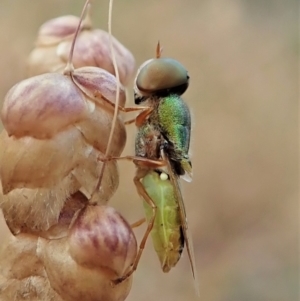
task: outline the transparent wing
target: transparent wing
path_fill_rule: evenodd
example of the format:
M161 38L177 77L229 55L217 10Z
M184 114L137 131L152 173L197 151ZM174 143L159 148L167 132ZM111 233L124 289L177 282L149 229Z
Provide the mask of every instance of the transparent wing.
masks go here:
M191 160L184 159L181 161L181 165L185 172L185 174L181 176L182 179L188 182L191 182L192 180L193 175L192 171L192 167L190 161Z
M168 173L170 177L171 182L175 190L180 210L181 221L182 225L185 242L191 267L193 277L194 281L194 285L196 292L197 296L200 296L199 287L198 277L196 268L193 243L188 227L188 225L184 203L180 187L179 178L174 173L172 167L168 158L163 151L163 157L167 164Z

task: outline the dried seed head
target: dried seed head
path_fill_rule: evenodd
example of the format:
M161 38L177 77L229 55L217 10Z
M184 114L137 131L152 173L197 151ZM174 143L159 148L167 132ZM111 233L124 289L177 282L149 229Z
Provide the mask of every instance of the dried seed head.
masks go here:
M40 28L38 33L38 37L36 42L36 46L49 46L54 45L59 43L66 38L71 39L78 26L79 19L77 16L69 15L66 16L58 17L45 22ZM91 25L88 13L87 16L83 21L81 25L81 30L87 29L91 29L92 25Z
M81 211L78 215L69 232L69 250L72 257L78 264L88 267L100 267L107 270L107 275L111 281L123 275L126 270L130 267L134 260L136 255L137 245L135 237L130 226L118 212L114 208L105 206L89 206Z
M49 241L42 239L39 240L37 252L45 267L48 278L52 287L65 301L72 300L124 300L128 295L131 285L131 278L116 286L110 285L112 280L123 274L124 270L128 269L134 260L136 255L137 247L136 241L130 227L124 219L112 208L104 206L90 206L80 212L73 224L67 238Z
M135 258L137 247L135 238L130 227L114 209L99 205L107 202L118 186L118 175L116 162L109 162L99 189L98 184L102 164L99 158L108 155L119 156L124 146L127 135L122 119L118 116L111 147L107 145L117 99L121 106L125 106L125 92L123 86L118 86L115 77L103 69L92 67L73 68L71 54L65 74L48 73L30 78L15 85L7 94L1 113L4 129L0 136L0 204L9 228L15 235L7 245L13 248L0 249L0 299L20 300L25 296L31 300L84 301L98 300L121 301L127 297L131 286L131 277L116 287L112 287L111 281L119 277L128 270ZM64 49L76 30L78 19L71 17L48 23L41 31L40 48L44 48L44 54L49 54L49 61L42 59L50 69L57 63L57 58L51 55L51 47L54 53L61 53L58 66L64 58ZM126 82L134 63L130 53L122 52L122 47L115 42L115 51L119 53L120 72ZM79 63L74 66L87 65L79 57L86 52L90 59L91 54L86 50L78 54ZM85 20L81 33L90 30L89 21ZM12 253L6 264L2 264L11 249ZM110 55L102 60L111 65ZM93 194L93 207L89 198ZM90 5L87 0L85 6ZM9 267L15 263L16 267Z
M48 72L62 71L67 63L74 34L78 25L79 18L72 16L64 16L49 21L42 25L39 32L35 48L30 55L28 62L28 75L32 76ZM75 50L73 56L73 65L77 68L85 66L94 66L102 68L115 75L114 68L112 62L109 46L109 34L103 30L97 29L92 29L91 21L88 13L82 24L80 33L77 38ZM135 64L133 56L128 49L123 46L117 39L113 38L113 45L117 58L121 84L127 85L133 76Z
M96 202L105 204L115 191L118 185L118 175L115 162L109 163L100 188L97 186L102 164L98 159L104 156L106 152L110 130L113 122L114 104L116 102L117 82L114 76L102 69L94 67L84 67L73 70L72 68L64 75L57 73L48 73L33 77L23 81L14 86L8 93L5 99L1 115L5 130L0 137L4 141L0 146L0 163L2 167L0 172L3 194L0 202L10 229L15 233L27 231L45 232L56 226L59 221L59 217L69 196L81 190L88 199L92 195ZM119 156L125 144L126 136L125 128L121 119L117 118L115 133L110 150L110 155ZM119 104L124 107L125 101L125 93L124 88L119 86ZM56 29L47 31L48 37L60 31ZM69 32L69 29L61 32Z
M88 198L95 189L99 176L102 163L97 159L105 153L114 110L113 104L116 98L116 78L106 71L95 67L84 67L75 70L71 76L54 73L44 74L24 80L17 84L8 92L3 105L1 116L5 130L0 136L0 174L4 196L2 196L2 207L6 213L19 212L20 219L13 218L15 225L21 223L34 226L37 230L45 230L57 221L61 210L67 197L80 189ZM115 162L108 162L108 169L98 195L99 202L106 203L118 186L118 176ZM126 140L126 133L123 121L119 118L116 127L110 155L119 156L123 150ZM125 105L125 91L121 86L120 95L120 105ZM37 216L37 212L47 205L51 210Z
M105 70L93 67L85 67L75 70L73 75L74 81L68 76L56 73L48 73L30 78L22 81L11 88L7 94L4 101L1 113L1 117L3 124L9 135L17 137L30 136L39 139L51 138L57 133L66 129L71 125L84 123L88 120L92 123L89 117L97 111L106 111L112 115L113 113L113 107L116 97L116 79ZM96 143L101 144L100 150L104 151L106 147L107 141L103 141L100 130ZM108 126L108 122L107 118L99 118L97 125L101 128ZM125 95L125 90L121 86L120 97L120 105L124 106L126 100ZM120 131L125 135L124 126Z
M15 237L12 235L5 245L2 245L0 251L0 265L1 269L0 280L0 300L14 300L16 301L23 300L26 295L26 299L32 301L41 301L39 300L48 301L52 300L59 301L64 301L60 297L51 287L48 279L45 274L45 269L41 261L37 256L36 252L37 248L38 237L36 236L25 234L21 234Z

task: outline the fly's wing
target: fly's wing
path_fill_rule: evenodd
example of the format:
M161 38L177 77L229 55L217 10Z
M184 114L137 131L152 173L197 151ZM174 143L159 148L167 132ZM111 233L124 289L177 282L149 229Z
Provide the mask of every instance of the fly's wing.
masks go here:
M189 159L184 159L186 158L182 159L180 163L185 173L182 175L181 176L182 179L188 182L191 182L192 180L192 176L193 176L192 172L192 168L191 163Z
M195 261L194 250L193 244L191 236L189 232L184 203L181 191L179 182L179 178L174 173L170 162L166 155L165 155L163 151L163 157L167 164L168 173L172 184L173 185L179 206L180 211L181 221L183 232L184 237L187 249L189 259L194 280L194 284L197 296L200 296L199 289L198 275L197 274Z

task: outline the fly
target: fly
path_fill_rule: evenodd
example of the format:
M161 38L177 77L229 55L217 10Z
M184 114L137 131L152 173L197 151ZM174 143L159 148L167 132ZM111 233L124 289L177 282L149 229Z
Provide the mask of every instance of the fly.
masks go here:
M119 108L126 112L139 110L143 110L137 117L126 124L135 122L138 131L135 142L135 156L129 156L110 159L125 159L133 161L137 167L134 181L137 191L144 201L148 225L143 237L137 257L130 270L121 277L113 281L115 284L121 282L131 275L136 269L148 237L150 233L164 272L168 272L178 262L185 242L197 293L199 294L192 241L189 233L184 204L179 182L180 176L190 182L192 177L192 168L188 153L190 141L191 123L190 111L187 105L181 97L189 85L189 77L187 71L178 61L168 58L161 58L161 49L158 42L156 53L156 58L147 61L139 68L135 82L134 93L135 104L146 104L141 108Z

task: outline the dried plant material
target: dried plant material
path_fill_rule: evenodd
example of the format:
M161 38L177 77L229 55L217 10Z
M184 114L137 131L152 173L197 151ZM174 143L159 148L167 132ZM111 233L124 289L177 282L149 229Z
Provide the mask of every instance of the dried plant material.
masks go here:
M78 26L79 18L72 16L64 16L49 21L42 25L39 31L35 49L31 52L28 62L28 75L32 76L44 73L63 70L67 63L74 34ZM86 66L94 66L102 68L115 75L109 47L109 34L105 31L98 29L93 29L88 13L82 25L76 42L76 46L73 57L73 64L75 68ZM128 49L123 46L117 39L113 38L113 45L117 58L121 84L127 85L133 76L135 64L134 58Z
M65 301L80 300L124 300L128 295L131 285L131 279L117 286L112 286L111 281L130 267L135 258L137 249L137 244L135 238L131 229L127 222L113 208L104 206L89 206L81 211L75 220L70 230L68 237L57 240L51 240L39 239L37 252L45 267L47 275L52 287Z
M90 31L89 18L80 26L76 17L67 17L52 21L42 28L42 48L47 48L46 52L39 52L49 69L44 73L24 80L12 87L5 98L1 114L4 129L0 135L0 205L10 231L14 234L0 251L0 300L15 300L72 301L90 300L123 301L127 296L131 287L131 278L116 287L112 285L113 281L128 270L133 264L137 251L137 244L131 228L118 212L112 208L104 206L116 190L119 182L117 166L116 162L108 162L105 174L101 173L105 164L100 160L108 155L120 156L126 141L126 133L123 121L115 108L124 107L126 100L124 88L112 74L105 70L94 66L74 68L72 57L75 42L74 33L79 31L79 25L84 38L85 29ZM129 51L115 41L114 46L119 55L120 68L124 81L128 80L134 68L134 61ZM64 50L59 52L59 64L68 63L63 73L46 73L57 69L57 61L49 51L53 45L54 49L68 49L68 55ZM104 59L96 62L109 66L111 62L109 54L104 51ZM77 66L89 65L81 52ZM89 5L87 0L82 14ZM110 132L114 127L113 140ZM109 49L107 45L100 49ZM90 52L89 56L98 55Z
M0 276L1 300L5 301L18 300L22 300L39 301L43 300L44 301L64 301L50 286L49 282L46 278L42 277L31 276L30 278L20 279L15 279L10 281L4 278L2 280ZM3 285L1 284L3 280Z
M103 69L92 67L86 67L75 70L71 77L57 73L49 73L37 76L21 81L10 89L5 98L1 114L1 118L4 126L10 136L14 135L15 137L29 136L40 139L51 138L58 132L66 129L70 124L74 124L86 121L89 117L97 108L107 110L113 113L113 106L116 96L116 81L114 77ZM124 106L126 101L124 88L122 87L120 93L120 106ZM104 122L100 117L99 123L99 127L108 126L106 118L104 118ZM103 145L106 145L107 141L103 141ZM123 132L122 135L126 134L123 128ZM102 151L106 148L103 146ZM101 140L99 136L97 140Z
M9 241L0 251L0 264L1 268L0 287L1 300L20 300L26 294L28 300L53 300L57 301L80 300L125 300L131 287L132 278L117 286L112 286L111 281L127 270L135 259L137 248L137 244L133 232L128 224L117 211L110 207L102 206L87 206L78 214L67 237L51 240L28 234L20 234L16 237L12 236Z
M48 301L48 300L63 301L55 291L51 287L41 260L37 256L36 252L38 239L39 237L27 234L21 234L15 237L11 236L9 240L0 250L0 265L1 269L0 282L0 299L4 301L19 300L25 300L39 301L43 300Z
M68 234L69 251L73 259L79 264L91 268L96 267L100 267L107 270L107 275L113 279L120 276L131 266L136 255L137 244L130 225L124 219L114 208L103 206L89 206L79 212Z
M44 74L24 80L12 87L5 98L1 114L2 119L5 129L0 136L0 172L3 195L0 202L10 228L15 233L25 226L36 231L46 231L58 221L59 215L67 198L77 191L81 191L89 198L96 188L102 163L97 159L104 156L108 142L109 132L112 125L113 107L116 97L116 80L113 75L102 69L94 67L85 67L74 70L71 76L54 73ZM118 185L118 177L116 163L110 162L104 177L101 188L97 193L97 202L105 204L115 191ZM118 118L111 150L111 155L120 155L126 142L126 132L122 119ZM126 101L124 87L120 89L120 105L124 106Z

